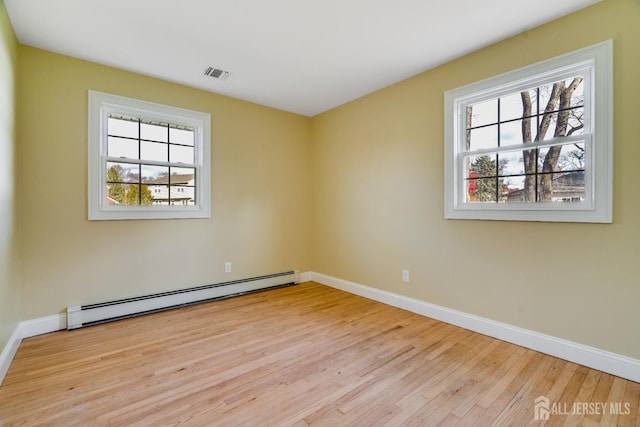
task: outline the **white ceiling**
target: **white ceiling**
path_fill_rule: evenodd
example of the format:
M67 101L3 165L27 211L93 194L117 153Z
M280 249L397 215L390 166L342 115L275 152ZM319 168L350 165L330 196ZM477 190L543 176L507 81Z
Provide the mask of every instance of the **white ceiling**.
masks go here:
M308 116L312 116L441 64L472 51L595 3L600 0L321 0L180 0L4 0L11 21L19 41L24 44L156 77L209 91ZM208 66L230 71L228 80L219 80L203 75Z

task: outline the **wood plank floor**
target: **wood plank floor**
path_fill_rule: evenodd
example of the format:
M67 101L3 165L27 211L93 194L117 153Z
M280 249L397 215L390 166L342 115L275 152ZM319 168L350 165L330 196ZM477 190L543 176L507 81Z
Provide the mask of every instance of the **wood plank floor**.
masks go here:
M301 426L477 426L502 425L640 426L640 384L626 380L311 282L299 285L72 331L63 331L25 339L19 349L0 390L0 425L37 425L60 426L88 425ZM534 420L534 400L543 394L557 409L546 422Z

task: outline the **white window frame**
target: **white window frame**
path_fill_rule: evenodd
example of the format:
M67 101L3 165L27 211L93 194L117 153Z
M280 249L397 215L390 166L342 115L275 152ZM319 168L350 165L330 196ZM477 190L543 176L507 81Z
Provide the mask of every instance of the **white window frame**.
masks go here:
M445 202L445 219L453 219L583 222L612 223L613 161L613 53L612 40L601 43L469 85L445 92ZM585 127L582 139L586 140L585 201L568 203L552 202L518 203L467 203L464 177L465 172L463 157L466 151L466 107L471 104L517 92L539 84L548 83L581 73L585 76ZM546 145L545 143L526 144L526 148Z
M210 114L94 91L89 91L88 98L88 220L160 219L181 218L210 218L210 189L211 123ZM114 205L107 204L106 172L107 152L107 118L109 114L123 114L144 119L188 126L194 128L194 138L195 156L194 165L196 170L195 193L196 204L187 206L179 205L150 205L146 206Z

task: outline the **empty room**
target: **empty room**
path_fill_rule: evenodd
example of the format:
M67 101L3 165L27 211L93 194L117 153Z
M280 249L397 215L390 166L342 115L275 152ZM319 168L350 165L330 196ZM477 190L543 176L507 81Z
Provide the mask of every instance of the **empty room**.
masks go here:
M640 0L446 1L186 1L0 0L0 425L389 426L640 426L640 202L635 174L640 152L634 117L640 113Z

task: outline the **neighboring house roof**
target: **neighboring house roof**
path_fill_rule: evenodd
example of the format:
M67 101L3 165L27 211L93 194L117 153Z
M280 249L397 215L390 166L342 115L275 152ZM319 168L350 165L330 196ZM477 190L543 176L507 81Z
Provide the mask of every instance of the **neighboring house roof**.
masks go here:
M553 192L584 191L584 171L575 171L571 172L567 172L552 179ZM524 194L525 189L507 189L506 197L512 197ZM563 172L553 174L558 175Z
M159 184L169 184L169 177L172 184L187 184L195 178L195 174L176 174L168 176L170 175L163 176L147 182L144 184L152 184L150 185Z
M552 183L554 190L571 190L580 189L584 188L584 183L585 179L583 171L577 171L575 172L569 172L553 179Z

